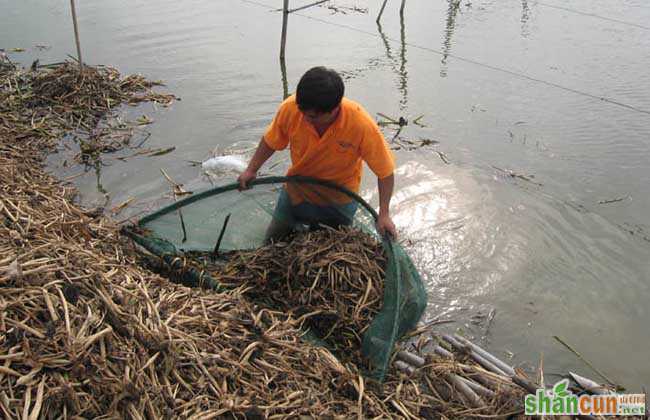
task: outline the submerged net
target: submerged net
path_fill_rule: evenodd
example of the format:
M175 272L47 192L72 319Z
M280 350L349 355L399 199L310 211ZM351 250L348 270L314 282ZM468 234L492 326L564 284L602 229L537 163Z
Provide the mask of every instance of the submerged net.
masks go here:
M378 235L374 229L375 211L356 194L322 181L301 177L272 177L255 180L253 189L240 192L234 184L208 190L173 204L142 219L139 224L140 233L129 232L138 243L159 257L159 261L151 261L175 280L188 285L221 288L240 287L254 302L289 313L302 322L310 337L334 351L340 358L356 362L373 378L383 380L394 343L417 323L426 305L426 295L419 276L409 258L397 244ZM285 212L287 201L298 211ZM289 236L278 235L280 230Z

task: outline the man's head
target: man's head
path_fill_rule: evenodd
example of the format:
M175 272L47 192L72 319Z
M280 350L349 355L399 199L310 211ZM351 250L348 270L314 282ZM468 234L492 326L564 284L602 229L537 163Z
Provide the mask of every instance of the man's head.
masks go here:
M299 108L308 119L313 123L321 123L335 116L344 94L344 85L342 79L336 71L323 67L314 67L307 71L301 78L298 84L296 92L296 101Z

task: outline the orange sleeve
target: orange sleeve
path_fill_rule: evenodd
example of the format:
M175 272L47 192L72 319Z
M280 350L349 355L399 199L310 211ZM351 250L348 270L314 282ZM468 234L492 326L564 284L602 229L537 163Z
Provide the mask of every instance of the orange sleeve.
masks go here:
M288 131L289 118L291 114L291 105L292 97L290 97L281 104L273 120L264 133L264 140L269 147L275 150L282 150L286 148L289 142Z
M384 178L392 174L395 169L395 163L393 154L378 126L371 117L367 117L362 141L360 147L361 156L376 176L380 179Z

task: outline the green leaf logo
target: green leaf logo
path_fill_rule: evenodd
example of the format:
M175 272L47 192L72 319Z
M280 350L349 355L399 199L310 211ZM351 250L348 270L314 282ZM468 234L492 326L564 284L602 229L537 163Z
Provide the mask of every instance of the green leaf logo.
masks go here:
M568 385L568 379L565 379L555 384L553 388L553 395L556 397L565 397L569 395L569 392L567 391Z

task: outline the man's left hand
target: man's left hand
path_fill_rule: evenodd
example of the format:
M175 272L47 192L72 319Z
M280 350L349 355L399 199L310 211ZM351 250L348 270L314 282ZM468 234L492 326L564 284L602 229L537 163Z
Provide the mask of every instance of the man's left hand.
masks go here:
M380 235L388 234L392 239L397 239L397 231L395 226L392 220L389 215L381 214L380 213L376 224L378 231Z

